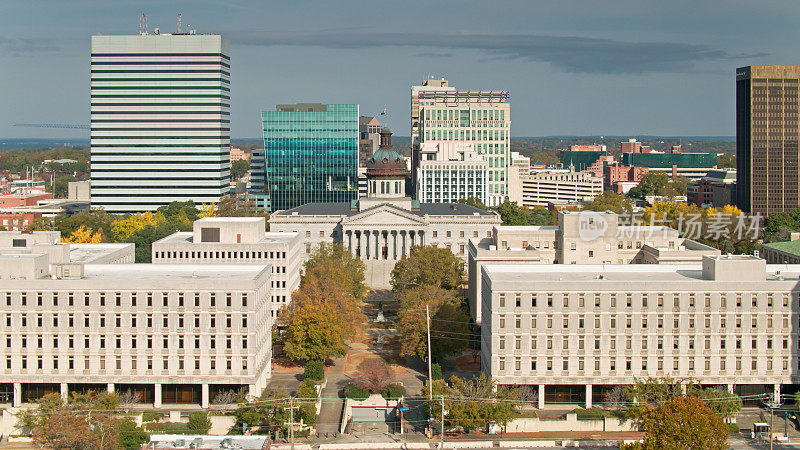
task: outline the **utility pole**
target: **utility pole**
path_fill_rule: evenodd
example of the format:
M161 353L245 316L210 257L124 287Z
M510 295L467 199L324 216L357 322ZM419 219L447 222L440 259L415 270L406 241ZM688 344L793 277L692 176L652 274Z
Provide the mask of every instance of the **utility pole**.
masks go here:
M433 437L432 424L432 372L431 357L432 359L431 350L430 325L429 309L429 305L426 304L426 318L427 336L428 352L427 356L428 362L429 390L429 429L431 437Z
M289 409L290 413L289 430L290 442L291 450L294 450L294 433L293 428L294 424L293 417L293 408L294 410L293 401L293 397L290 397L289 402L290 400L290 405L288 409Z
M441 399L441 429L440 444L440 448L444 450L444 416L446 412L444 406L444 397L442 394Z

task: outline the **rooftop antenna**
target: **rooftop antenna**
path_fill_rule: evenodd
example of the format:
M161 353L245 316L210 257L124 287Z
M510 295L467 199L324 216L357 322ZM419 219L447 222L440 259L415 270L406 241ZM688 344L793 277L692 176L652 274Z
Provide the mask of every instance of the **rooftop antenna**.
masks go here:
M139 21L139 34L141 35L145 35L149 34L147 19L147 17L145 13L141 13Z
M177 16L177 32L180 33L181 33L181 16L180 12Z

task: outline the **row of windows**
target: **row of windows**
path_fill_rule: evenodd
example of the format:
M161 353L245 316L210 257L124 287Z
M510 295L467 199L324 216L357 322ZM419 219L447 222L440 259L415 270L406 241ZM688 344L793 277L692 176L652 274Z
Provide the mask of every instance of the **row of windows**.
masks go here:
M201 251L156 251L155 255L157 259L182 259L186 258L195 259L199 258L206 259L286 259L286 252L264 251L238 251ZM307 237L310 237L309 232L307 232ZM285 274L285 267L283 272Z
M122 314L114 314L112 323L110 313L107 321L107 315L103 313L87 313L77 315L77 323L83 323L84 328L94 328L98 326L102 328L111 327L120 328L124 327ZM59 327L59 317L66 315L66 327L76 327L75 314L54 313L50 314L35 313L35 327L43 328L47 315L51 319L52 327ZM146 314L140 323L137 313L124 314L129 319L130 327L135 328L142 326L149 328L154 328L154 314ZM12 327L16 321L22 327L28 327L28 313L6 313L4 322L6 327ZM190 314L186 319L182 313L177 315L177 320L171 323L179 328L185 328L187 323L193 323L196 330L201 327L201 316ZM218 319L216 314L204 313L202 323L213 329L217 327ZM234 317L226 314L225 317L219 317L219 325L228 328L232 328L234 321ZM170 316L166 313L161 315L161 327L167 329L170 325ZM246 315L241 315L241 327L246 328L248 319Z
M789 358L775 359L780 365L774 364L772 358L768 358L759 365L759 360L755 357L748 358L742 357L736 357L732 362L735 371L740 372L749 364L751 373L759 370L759 366L769 371L781 370L785 371L789 370ZM624 360L603 358L602 366L612 372L616 372L618 367L624 367L624 371L629 373L634 370L634 361L630 357ZM538 358L529 360L531 373L544 369L548 372L554 371L554 358ZM694 357L690 357L682 366L680 359L672 358L672 371L687 370L696 370ZM725 373L728 369L728 363L731 357L726 358L717 358L717 364L714 370L719 370ZM575 362L568 359L561 359L561 370L567 372L575 368ZM703 360L703 370L712 371L712 358L706 356ZM522 358L513 359L514 365L513 370L519 372L523 371ZM498 370L502 372L507 370L505 357L498 360ZM577 371L585 371L584 358L577 358ZM656 370L664 371L664 359L659 357L656 361ZM642 371L648 371L648 359L642 359L639 363ZM594 359L594 371L601 371L601 359ZM797 367L800 369L800 359Z
M714 307L728 308L728 296L732 297L731 302L737 309L747 305L754 309L765 307L772 307L780 303L785 309L789 307L791 299L789 293L758 293L745 294L741 293L733 294L722 293L713 295L717 301L713 302ZM525 301L522 293L498 293L498 301L501 308L506 306L506 297L513 298L514 306L518 308L525 304L531 307L537 307L539 298L546 301L546 307L553 307L556 294L550 293L542 294L538 293L524 294ZM696 307L699 295L693 293L683 294L671 293L673 308L679 308L687 306L691 308ZM636 307L648 308L650 298L655 297L657 307L665 307L665 298L669 299L670 294L661 293L653 294L637 294ZM600 293L593 293L594 308L617 308L618 293L611 293L606 297L607 301L603 301ZM634 293L625 293L624 298L624 306L631 309L634 304ZM564 308L570 307L570 298L576 296L565 293L558 295ZM704 308L712 307L712 293L705 293L702 297ZM587 294L577 293L577 299L578 307L585 307ZM545 241L544 249L548 247L549 241ZM506 240L501 247L506 248ZM618 294L622 303L622 294ZM681 301L682 296L687 302Z
M103 335L92 337L84 335L77 336L73 335L43 335L20 335L18 339L13 339L12 336L6 335L6 348L11 349L21 348L29 351L34 348L41 349L46 348L48 342L52 343L51 349L59 349L59 343L66 344L67 348L72 349L135 349L139 348L154 349L154 342L156 343L160 340L152 335L115 335L114 337ZM207 339L196 335L193 339L194 349L217 349L217 336L221 345L225 344L223 348L229 350L234 349L233 343L235 338L239 343L238 350L248 349L248 336L238 336L228 335L224 336L210 335ZM191 344L191 340L182 336L172 337L162 336L160 349L182 349L189 348L186 344ZM75 345L84 342L82 347ZM30 346L28 341L30 336Z
M47 305L58 306L65 301L67 306L75 306L76 300L85 307L94 306L105 307L107 302L117 307L122 307L123 297L123 292L116 292L112 293L100 292L93 296L96 301L92 301L92 292L48 292L47 297ZM198 292L192 293L172 293L162 292L160 296L162 307L185 307L191 298L194 307L201 307L201 298L207 299L207 304L204 300L202 306L217 307L217 293L202 294ZM5 306L13 306L15 297L19 302L18 306L27 306L29 297L32 303L34 298L36 306L45 306L45 292L19 292L15 295L11 292L4 293L5 301ZM146 306L150 307L154 306L154 299L160 297L152 292L125 292L126 306L136 307L140 299L143 299ZM225 293L224 295L220 294L220 299L224 298L224 307L233 307L234 299L234 293ZM248 304L248 293L237 294L237 305L246 308Z
M687 339L681 339L677 336L672 337L672 350L678 350L683 351L701 349L700 342L703 350L710 350L714 349L725 350L731 349L740 350L748 349L753 350L767 350L778 349L777 345L773 346L773 337L757 336L744 336L738 335L730 338L732 346L728 346L729 339L725 336L720 337L707 335L703 338L697 337L698 346L695 346L696 338L690 335ZM540 348L539 342L544 343L541 347L547 350L570 350L570 341L572 341L574 351L574 337L562 337L560 347L555 347L560 340L552 336L530 336L529 347L526 348L524 342L528 340L522 336L499 336L498 341L498 350L507 350L506 343L510 346L513 341L513 350L536 350ZM577 350L586 350L585 343L588 340L594 350L617 350L617 336L611 336L606 338L598 337L590 338L578 337L577 342ZM655 350L664 350L665 337L644 337L639 340L641 346L634 348L634 340L631 336L624 338L620 336L620 341L625 343L625 350L648 350L651 341L655 341ZM781 343L781 349L789 350L789 337L778 338L774 340ZM798 340L798 349L800 349L800 340ZM667 344L670 338L667 336Z
M594 329L601 329L601 323L611 329L616 329L618 317L613 316L604 318L594 316ZM688 324L688 329L695 329L696 318L691 316L681 316L684 318L674 317L672 329L681 329L681 323ZM531 317L531 329L536 329L538 324L546 323L546 329L553 329L553 316L548 315L544 321L539 321L536 315ZM727 329L728 320L725 316L719 317L719 321L714 320L714 328ZM648 329L648 320L647 313L642 313L638 324L642 330ZM732 320L735 324L735 328L741 329L745 323L741 314L737 314ZM571 324L576 325L575 317L571 322L569 317L562 317L563 329L569 329ZM712 328L712 317L706 314L703 319L704 328L708 329ZM577 317L577 325L580 330L586 328L586 321L583 315ZM632 329L634 324L631 316L625 315L625 329ZM657 328L663 330L665 322L663 315L659 315L656 322ZM773 329L775 321L772 316L766 316L766 328ZM752 315L750 323L753 329L758 328L760 318ZM789 329L789 317L785 314L782 319L782 329ZM521 329L522 317L517 315L514 319L514 328ZM506 316L499 316L499 328L504 329L506 325ZM760 323L765 323L763 318ZM700 320L698 316L697 320L698 324ZM620 324L622 319L620 314Z
M76 370L76 357L79 365L83 359L83 370L89 371L93 360L101 372L106 370L106 360L105 356L93 357L83 357L67 356L66 361L66 370ZM160 370L166 372L173 370L186 370L186 365L183 357L173 358L164 356ZM17 370L29 370L29 366L34 368L34 357L29 356L17 360L19 364ZM48 358L48 365L54 370L59 370L59 362L65 357L54 356ZM44 370L45 360L44 356L35 356L35 370ZM124 359L128 363L126 369L138 371L138 359ZM144 364L144 370L154 371L154 358L148 357ZM113 358L114 364L114 370L123 370L123 357ZM225 370L231 371L233 366L233 358L225 358L224 363ZM208 366L212 372L217 370L217 358L210 358ZM14 369L12 362L14 358L6 355L6 370ZM247 358L241 358L241 369L245 374L248 369ZM194 357L194 370L200 370L201 359Z
M508 136L504 130L487 130L425 130L424 139L426 141L436 140L451 141L506 141ZM505 144L499 144L503 150L504 152Z

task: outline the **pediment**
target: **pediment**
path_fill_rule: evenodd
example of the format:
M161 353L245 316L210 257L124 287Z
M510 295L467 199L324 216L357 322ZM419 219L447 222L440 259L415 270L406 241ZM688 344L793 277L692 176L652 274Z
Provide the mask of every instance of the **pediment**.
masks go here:
M424 219L412 213L393 206L384 204L369 209L347 218L342 221L343 226L379 225L384 227L403 226L423 226L427 224Z

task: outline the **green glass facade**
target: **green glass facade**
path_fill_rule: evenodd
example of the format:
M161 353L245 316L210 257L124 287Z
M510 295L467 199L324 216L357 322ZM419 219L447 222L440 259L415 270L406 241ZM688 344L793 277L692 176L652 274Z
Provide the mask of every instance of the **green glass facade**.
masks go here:
M262 111L262 118L264 145L263 185L264 205L271 211L290 209L310 202L336 202L349 201L357 198L357 183L359 108L357 104L334 104L328 105L310 104L298 104L297 107L281 105L274 111Z

